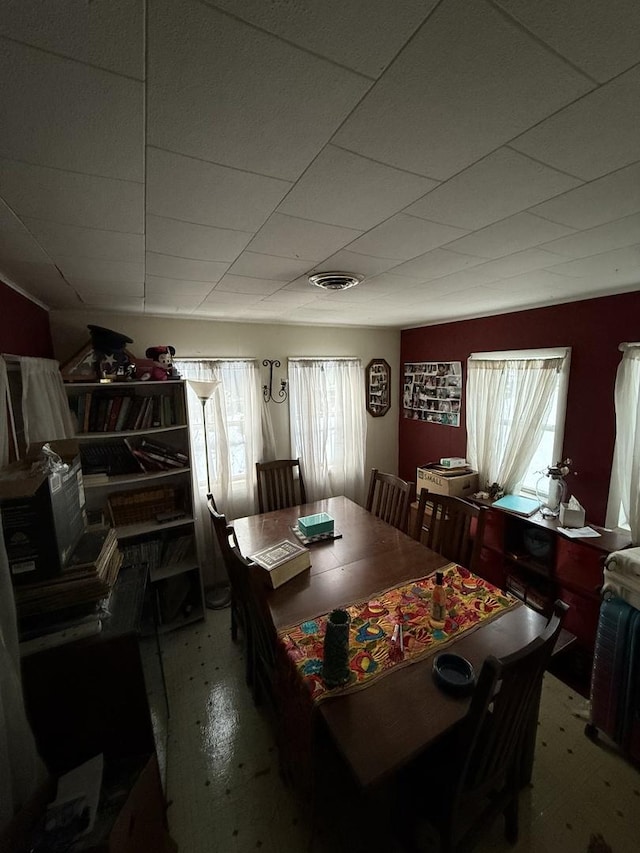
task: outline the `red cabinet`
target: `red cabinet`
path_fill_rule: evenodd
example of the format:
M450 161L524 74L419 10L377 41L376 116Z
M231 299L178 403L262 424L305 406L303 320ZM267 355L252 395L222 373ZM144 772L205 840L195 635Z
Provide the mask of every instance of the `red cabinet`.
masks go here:
M599 598L603 579L603 568L607 553L582 543L559 536L557 542L557 553L555 573L558 581L564 586L588 596Z

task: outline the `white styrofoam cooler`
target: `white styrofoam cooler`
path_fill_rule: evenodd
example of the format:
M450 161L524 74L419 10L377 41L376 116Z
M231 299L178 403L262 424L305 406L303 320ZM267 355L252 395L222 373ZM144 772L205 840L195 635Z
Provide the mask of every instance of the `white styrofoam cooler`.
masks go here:
M613 552L606 558L604 570L603 595L607 593L616 595L626 601L635 608L640 610L640 547L635 547Z

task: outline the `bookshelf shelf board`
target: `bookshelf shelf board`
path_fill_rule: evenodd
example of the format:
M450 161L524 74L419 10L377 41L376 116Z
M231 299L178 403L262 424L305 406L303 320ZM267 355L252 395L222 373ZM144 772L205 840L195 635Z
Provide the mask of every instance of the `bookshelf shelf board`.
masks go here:
M175 469L145 473L138 473L115 475L110 476L107 481L99 481L93 482L89 479L92 475L85 475L83 478L83 483L85 490L92 489L103 489L111 487L117 487L127 484L135 484L182 475L191 471L190 466L185 468Z
M171 622L158 624L157 629L159 634L163 634L174 630L185 625L200 621L204 618L204 610L200 608L194 608L194 610L187 616L179 618Z
M79 441L96 441L96 439L134 437L142 434L149 435L179 430L185 430L188 428L186 424L173 425L162 427L155 427L144 429L115 431L111 432L104 432L98 431L78 433L73 437Z
M150 579L152 583L166 578L175 576L192 570L197 567L195 557L192 557L181 562L159 567L150 571Z
M127 525L121 525L116 527L116 535L118 539L125 539L134 537L148 533L160 533L165 530L177 527L194 524L194 518L190 515L173 521L167 522L161 524L155 521L150 521Z
M135 380L128 382L116 382L102 383L94 381L92 382L79 382L65 383L65 387L74 390L86 389L97 390L109 390L113 389L124 390L128 388L161 386L168 389L182 380Z

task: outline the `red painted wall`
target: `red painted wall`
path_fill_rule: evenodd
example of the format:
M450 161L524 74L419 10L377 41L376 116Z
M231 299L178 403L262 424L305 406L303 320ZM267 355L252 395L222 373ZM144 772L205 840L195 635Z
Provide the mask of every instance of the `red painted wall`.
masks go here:
M617 347L622 341L640 341L640 292L625 294L478 319L425 327L403 331L401 338L401 367L405 362L436 361L461 361L463 365L463 401L466 391L466 360L471 352L561 346L572 347L563 454L572 458L578 475L571 483L572 491L585 508L588 522L604 525L615 434L614 391L616 371L622 355ZM399 435L399 473L404 479L415 480L417 466L444 456L466 456L466 407L463 403L460 428L409 420L400 416Z
M0 352L18 355L48 358L54 358L48 312L0 281Z

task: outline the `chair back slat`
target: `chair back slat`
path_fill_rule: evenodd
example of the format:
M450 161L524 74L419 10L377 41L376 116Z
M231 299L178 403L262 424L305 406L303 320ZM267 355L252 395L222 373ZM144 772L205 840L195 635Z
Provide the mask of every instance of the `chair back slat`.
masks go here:
M379 518L405 532L407 531L410 505L415 491L415 483L406 481L394 475L381 472L374 468L371 472L368 495L365 508Z
M306 491L299 459L284 459L261 463L256 463L258 505L260 513L278 510L306 503Z
M422 488L411 534L416 540L424 542L430 548L448 559L474 571L479 562L487 516L487 509L478 507L460 498L432 493ZM425 540L424 536L425 526L428 526Z

